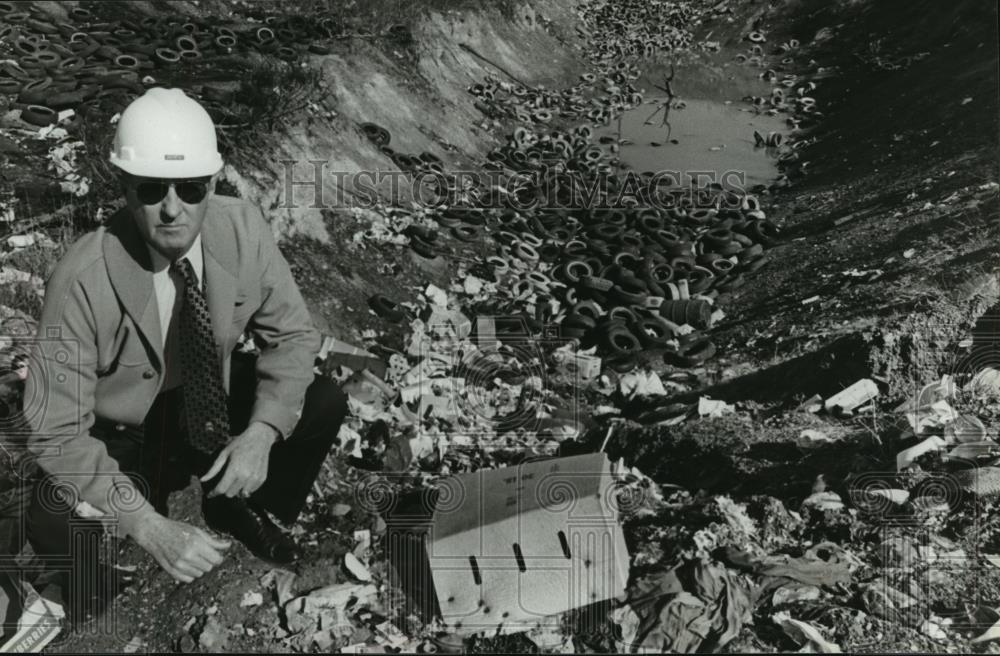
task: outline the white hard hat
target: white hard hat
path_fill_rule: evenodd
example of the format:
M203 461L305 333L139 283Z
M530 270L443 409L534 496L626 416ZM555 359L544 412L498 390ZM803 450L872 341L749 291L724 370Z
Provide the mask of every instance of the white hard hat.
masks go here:
M154 87L132 102L122 113L119 120L110 159L111 163L129 173L137 176L167 178L181 178L209 176L220 170L223 164L218 148L214 124L209 114L200 104L186 95L181 89Z

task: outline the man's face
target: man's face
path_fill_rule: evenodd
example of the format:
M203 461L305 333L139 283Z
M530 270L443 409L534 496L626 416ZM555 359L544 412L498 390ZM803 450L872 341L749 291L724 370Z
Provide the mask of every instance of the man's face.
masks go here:
M166 179L138 177L125 174L122 181L128 207L144 240L168 259L174 260L185 253L200 233L207 209L208 201L212 194L218 175L185 179Z

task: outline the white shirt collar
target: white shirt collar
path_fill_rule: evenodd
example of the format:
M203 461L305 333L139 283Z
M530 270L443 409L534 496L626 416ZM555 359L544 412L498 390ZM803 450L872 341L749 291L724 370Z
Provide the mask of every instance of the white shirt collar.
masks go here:
M187 252L178 259L188 258L191 263L197 277L201 282L203 267L203 259L201 235L200 232ZM151 256L154 274L169 268L171 261L147 243L146 246Z

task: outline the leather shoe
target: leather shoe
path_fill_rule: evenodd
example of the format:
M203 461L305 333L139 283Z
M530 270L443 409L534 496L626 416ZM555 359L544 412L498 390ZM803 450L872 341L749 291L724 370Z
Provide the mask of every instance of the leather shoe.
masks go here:
M231 535L247 547L257 557L275 564L289 564L295 561L298 555L294 541L272 522L265 511L255 505L252 501L221 496L203 500L203 512L207 525L212 529Z

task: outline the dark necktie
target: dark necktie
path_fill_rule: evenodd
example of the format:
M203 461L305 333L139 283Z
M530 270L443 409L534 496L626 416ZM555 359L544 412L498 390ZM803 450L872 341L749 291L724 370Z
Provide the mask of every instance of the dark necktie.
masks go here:
M210 455L229 442L229 425L226 395L216 351L207 302L190 261L185 258L171 264L173 270L181 274L185 282L179 329L180 366L189 444L197 451Z

